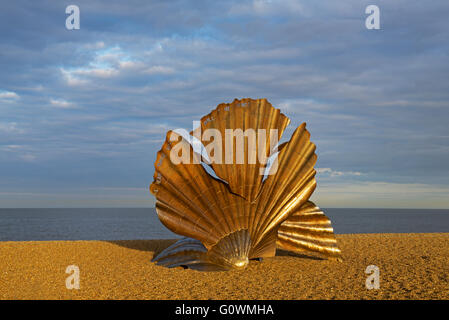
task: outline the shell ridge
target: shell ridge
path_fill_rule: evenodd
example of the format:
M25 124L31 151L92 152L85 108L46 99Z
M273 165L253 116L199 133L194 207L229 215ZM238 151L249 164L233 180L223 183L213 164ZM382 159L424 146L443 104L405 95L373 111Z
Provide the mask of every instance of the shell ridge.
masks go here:
M203 185L212 184L215 189L220 188L216 186L220 186L223 188L227 188L226 184L211 177L203 167L199 168L199 164L177 164L179 165L169 164L168 167L175 171L181 180L188 181L187 187L191 187L193 194L202 194L203 197L200 196L192 199L190 194L185 195L186 185L182 188L176 187L177 183L169 179L165 179L164 184L169 183L173 193L179 193L179 189L184 196L184 207L190 208L190 212L198 216L203 215L203 209L199 210L200 206L198 205L198 201L206 204L212 202L219 203L223 201L219 197L217 192L210 192L206 198L204 190L198 189L195 182L200 178L206 181ZM219 218L224 213L220 211L217 213L214 211L210 211L216 223L212 222L209 216L205 217L216 227L213 229L219 229L224 225L218 224ZM182 136L178 135L182 138L176 142L181 143L187 143L187 145L190 149L191 154L193 154L193 149L189 143ZM222 230L222 234L228 234L232 228L228 225L226 230ZM159 173L164 174L162 170L156 169L155 176ZM165 156L162 163L168 161L167 156ZM194 234L187 234L191 237L195 237ZM188 165L193 170L187 170ZM162 186L156 184L160 190ZM166 148L162 147L165 149L161 152L166 152ZM220 205L216 207L220 209ZM160 160L155 162L157 163L161 161ZM170 132L166 134L169 136ZM194 223L195 219L191 222ZM167 142L164 146L169 143L166 141ZM169 206L169 203L165 204Z
M292 156L297 148L303 148L303 144L310 142L307 138L302 144L295 144L294 142L301 139L305 132L305 122L295 130L285 147L279 152L278 159L278 168L276 173L265 180L262 188L261 199L278 199L275 201L265 201L264 208L265 215L260 215L254 220L255 228L255 232L265 234L270 231L264 230L276 217L282 209L282 206L276 206L278 202L287 203L297 192L306 191L307 182L306 184L307 175L302 180L298 168L303 173L310 170L304 160L298 163L294 160L297 158ZM293 194L290 192L281 197L290 184L294 185L297 190ZM292 184L293 180L299 175L300 180ZM260 241L263 237L258 234L256 242ZM288 213L281 213L282 218L288 216ZM297 173L295 174L289 174L287 173ZM313 171L313 166L310 167Z
M303 206L299 208L285 221L279 227L277 244L279 248L295 252L304 252L319 253L329 257L341 260L341 252L337 245L337 242L329 219L320 208L316 206L313 202L307 201ZM327 221L327 226L326 231L323 231L322 224L323 219Z

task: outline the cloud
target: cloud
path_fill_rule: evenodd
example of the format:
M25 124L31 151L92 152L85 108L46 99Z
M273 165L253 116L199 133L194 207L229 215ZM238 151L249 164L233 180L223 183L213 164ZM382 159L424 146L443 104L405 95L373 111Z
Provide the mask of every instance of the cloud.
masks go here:
M9 102L14 101L20 98L18 94L14 92L8 91L0 91L0 102Z
M7 134L21 134L25 133L25 130L19 127L17 123L15 122L0 122L0 131Z
M96 50L103 49L105 47L105 43L102 41L98 41L94 43L86 43L84 46L85 49L90 50Z
M316 172L319 174L325 174L332 176L330 177L347 176L361 176L362 174L361 172L347 171L339 171L333 170L330 168L316 168Z
M66 81L69 86L79 86L84 85L88 83L88 81L84 79L82 79L76 76L75 72L74 72L71 70L65 70L64 68L60 68L60 71L62 75Z
M245 15L266 16L279 15L277 14L288 15L292 15L304 13L304 7L299 1L291 0L250 0L252 1L241 2L232 5L229 10L229 14L236 15Z
M175 71L174 69L170 67L158 66L151 66L143 71L143 73L151 75L158 74L171 74L175 73Z
M60 70L69 85L74 86L85 85L94 80L93 78L101 78L105 79L110 78L116 76L119 72L118 70L110 67L86 67L88 68L65 69L61 68Z
M74 108L75 106L74 104L63 99L50 99L50 104L54 107L63 109L67 109Z
M21 159L28 162L32 162L32 161L36 160L36 156L31 154L24 154L20 156Z
M449 164L448 115L449 91L447 54L449 47L447 36L449 2L437 0L430 6L420 2L410 4L404 0L380 2L382 32L366 30L364 24L366 1L351 0L344 2L263 1L259 0L215 2L201 0L104 2L94 1L80 3L82 19L80 31L67 32L63 20L65 5L45 0L38 5L24 1L6 3L2 11L9 14L0 20L0 69L0 148L1 188L54 188L147 185L152 179L154 158L169 128L187 128L222 102L232 102L234 98L266 98L292 120L284 135L286 140L300 123L306 122L318 154L318 180L337 191L341 183L374 183L381 182L407 185L418 183L430 186L449 186ZM347 207L364 201L347 196ZM344 204L329 192L329 199L339 204ZM395 193L398 203L409 197ZM33 161L24 162L25 155L33 155Z

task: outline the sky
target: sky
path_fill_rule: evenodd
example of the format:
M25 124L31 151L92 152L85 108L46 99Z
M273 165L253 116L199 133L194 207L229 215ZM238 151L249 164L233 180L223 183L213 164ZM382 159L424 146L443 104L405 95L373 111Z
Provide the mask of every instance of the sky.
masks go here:
M297 126L305 122L317 149L317 188L312 198L320 207L443 208L449 208L449 3L445 0L432 1L330 0L308 1L291 0L213 1L194 0L188 1L97 1L12 1L0 0L0 207L153 207L155 199L147 190L153 179L155 157L169 129L187 128L222 102L231 102L236 98L266 98L292 120L285 134L288 138ZM67 30L65 8L73 3L80 8L80 30ZM373 3L380 8L380 30L367 30L365 8Z

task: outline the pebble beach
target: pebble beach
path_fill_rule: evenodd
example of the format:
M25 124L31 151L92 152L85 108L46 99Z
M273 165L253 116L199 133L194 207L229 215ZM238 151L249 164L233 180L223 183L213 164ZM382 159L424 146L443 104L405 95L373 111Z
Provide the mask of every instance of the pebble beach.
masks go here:
M176 240L91 241L54 241L0 242L0 299L194 299L428 299L449 299L449 233L430 233L425 234L355 234L337 235L337 240L343 254L343 262L325 260L315 256L294 254L278 250L277 256L260 261L251 261L247 269L223 272L201 272L180 267L171 269L155 265L150 259ZM379 289L367 289L365 283L369 275L364 272L370 264L379 267ZM67 267L73 265L79 268L79 288L68 289L65 282L71 273L66 273Z

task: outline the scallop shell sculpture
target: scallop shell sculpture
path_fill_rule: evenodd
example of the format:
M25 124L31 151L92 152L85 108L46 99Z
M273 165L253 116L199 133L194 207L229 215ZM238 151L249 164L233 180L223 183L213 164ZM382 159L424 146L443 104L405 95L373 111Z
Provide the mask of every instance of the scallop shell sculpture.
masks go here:
M170 230L185 237L164 250L153 259L157 264L169 267L184 266L199 270L225 270L245 268L251 259L275 256L276 248L298 253L318 253L323 256L337 260L341 260L341 253L337 245L330 221L318 207L309 200L316 186L314 166L316 162L315 146L310 140L310 135L304 122L295 130L288 142L277 145L290 120L265 99L237 99L229 104L221 104L208 115L202 118L199 127L190 133L189 138L170 130L155 162L154 180L149 189L156 198L156 211L161 222ZM232 142L238 137L226 135L231 128L235 132L245 133L252 128L257 144L251 143L250 135L244 135L242 153L238 153ZM186 151L185 161L171 161L170 152ZM202 153L192 147L192 136L199 138L203 146ZM211 146L231 146L223 152ZM200 133L204 132L220 133L213 135ZM270 166L267 159L275 159Z

